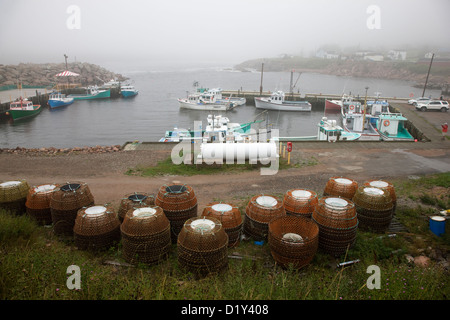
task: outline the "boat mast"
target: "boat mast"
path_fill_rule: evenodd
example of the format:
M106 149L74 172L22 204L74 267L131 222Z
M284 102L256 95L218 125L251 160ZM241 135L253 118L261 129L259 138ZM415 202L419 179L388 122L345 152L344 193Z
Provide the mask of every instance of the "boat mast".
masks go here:
M263 88L262 83L263 85L263 77L264 63L262 63L261 72L261 76L260 91L260 96L262 96L262 92Z
M365 95L364 109L363 118L363 122L362 127L363 125L363 130L364 132L365 120L366 116L367 102L367 92L369 88L370 87L366 86L365 89L366 90Z
M434 53L432 53L432 55L428 71L424 87L422 95L422 97L424 97L427 84L431 68L434 56Z

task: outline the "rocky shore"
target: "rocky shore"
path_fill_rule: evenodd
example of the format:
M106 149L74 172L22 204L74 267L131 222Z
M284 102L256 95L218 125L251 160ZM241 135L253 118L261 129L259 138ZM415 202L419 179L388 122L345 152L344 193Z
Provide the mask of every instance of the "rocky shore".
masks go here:
M47 86L62 83L67 83L68 77L56 77L55 75L66 70L66 63L47 63L43 64L21 63L17 65L4 65L0 64L0 87L17 85L19 83L30 86ZM121 75L94 64L83 62L68 63L68 70L79 74L79 76L69 78L70 83L78 83L84 86L96 84L100 85L112 79L116 79L122 81L128 79Z
M52 147L44 148L26 148L20 147L12 148L6 148L0 149L0 154L10 154L33 155L33 156L40 155L59 155L68 154L66 155L75 154L84 154L105 153L118 152L122 150L122 146L118 145L114 145L112 146L99 146L85 147L63 148L58 148Z

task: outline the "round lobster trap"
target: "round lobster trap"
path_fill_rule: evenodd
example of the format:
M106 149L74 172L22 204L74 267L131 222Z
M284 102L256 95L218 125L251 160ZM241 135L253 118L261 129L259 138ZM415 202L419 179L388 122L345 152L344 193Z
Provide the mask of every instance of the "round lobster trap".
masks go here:
M381 188L379 189L387 190L391 196L394 207L394 215L395 213L397 203L397 199L395 189L393 184L387 181L383 180L369 180L364 183L363 186Z
M20 215L26 213L26 206L25 206L27 195L29 191L30 187L26 180L15 180L13 181L8 181L0 183L0 207L14 214Z
M150 206L131 209L127 212L121 225L122 245L123 258L130 263L137 263L154 264L166 258L170 252L171 246L170 223L161 208L156 206Z
M355 205L361 229L374 231L377 232L383 232L387 230L392 220L394 211L394 206L391 195L388 190L372 187L365 187L363 186L358 189L353 198L353 201Z
M228 259L227 255L228 247L228 236L218 219L211 217L195 217L187 220L184 225L178 236L177 242L178 260L180 266L193 273L200 276L204 276L209 273L219 272L225 269L228 265Z
M275 218L287 215L282 201L277 197L265 195L258 195L251 198L247 205L244 220L244 225L243 230L245 234L251 237L256 241L267 240L268 234L268 226L270 221Z
M346 252L347 248L349 248L355 243L358 225L358 219L354 203L350 200L340 197L322 197L319 201L312 215L312 219L319 227L319 248L325 252L333 255L338 256Z
M279 265L285 268L291 265L297 269L304 267L311 262L318 249L319 237L319 227L315 222L308 218L301 216L294 216L288 215L273 219L269 224L269 230L268 241L272 256Z
M190 218L197 217L197 211L198 207L197 200L194 190L190 186L186 185L173 184L171 185L164 185L160 187L155 199L155 205L162 208L171 225L171 235L172 243L176 243L178 235L186 221Z
M323 196L331 196L342 197L351 200L353 197L358 187L358 183L354 180L348 178L342 177L332 177L328 180L324 189Z
M94 198L87 184L82 182L68 182L53 191L50 201L50 207L53 225L54 234L72 236L76 217L79 210L84 207L92 206L94 203Z
M239 243L243 225L243 220L239 208L238 208L226 203L214 202L208 204L203 211L203 216L207 217L211 217L215 218L221 222L222 226L227 234L229 239L228 247L236 247Z
M120 223L116 213L113 208L107 205L95 205L82 208L78 211L75 221L73 230L75 245L82 250L101 250L108 249L120 240Z
M318 201L318 197L316 192L310 190L304 189L294 189L286 192L284 196L284 205L287 215L302 216L310 218Z
M125 216L129 210L135 208L153 206L155 202L154 196L144 192L136 192L125 195L121 202L118 211L118 216L120 221L123 222Z
M27 196L26 205L26 211L29 216L40 224L47 225L52 223L52 219L50 207L50 203L52 195L52 193L60 186L56 184L42 184L34 187L30 189Z

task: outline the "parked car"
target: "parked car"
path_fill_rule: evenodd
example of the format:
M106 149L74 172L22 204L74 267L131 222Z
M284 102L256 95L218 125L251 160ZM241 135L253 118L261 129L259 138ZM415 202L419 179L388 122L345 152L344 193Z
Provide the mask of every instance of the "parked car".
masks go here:
M431 98L427 97L421 97L417 99L412 99L408 100L408 104L412 105L417 106L418 103L423 103L431 101Z
M443 112L445 112L449 110L449 105L447 101L437 100L431 100L431 101L417 104L416 107L417 110L425 111L430 110L439 110Z

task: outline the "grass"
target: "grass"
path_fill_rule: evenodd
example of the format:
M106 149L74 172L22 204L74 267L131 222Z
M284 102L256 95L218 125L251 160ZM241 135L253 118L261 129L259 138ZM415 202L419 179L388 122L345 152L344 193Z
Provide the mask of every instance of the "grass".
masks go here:
M299 270L280 268L272 259L268 242L258 246L252 241L242 241L238 247L229 249L228 255L236 253L241 259L230 258L228 268L225 272L198 278L180 267L177 260L177 246L173 245L168 259L157 265L150 266L138 265L131 267L105 264L106 259L123 262L121 243L107 251L95 252L78 250L71 239L60 239L54 235L51 228L39 226L27 216L16 216L0 209L0 299L5 300L200 300L414 300L447 300L450 296L450 283L448 273L434 260L426 267L420 267L408 262L405 258L406 253L414 256L428 254L431 247L447 252L450 247L449 236L437 237L428 230L421 201L418 197L415 202L407 205L399 204L395 215L409 228L408 233L398 233L395 237L359 230L355 244L345 255L335 258L319 250L310 264ZM403 200L412 184L424 193L430 193L437 183L448 188L447 174L442 174L414 180L395 181L399 196ZM81 290L69 289L66 284L69 275L66 271L69 265L78 265L81 271ZM367 282L370 275L366 269L373 264L380 268L380 289L368 289ZM336 268L337 263L357 259L361 262L342 268ZM247 200L242 198L240 208L244 207Z

